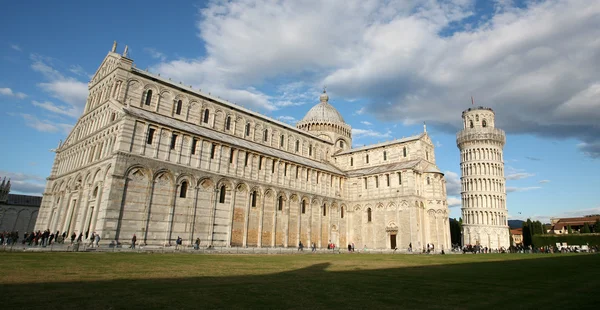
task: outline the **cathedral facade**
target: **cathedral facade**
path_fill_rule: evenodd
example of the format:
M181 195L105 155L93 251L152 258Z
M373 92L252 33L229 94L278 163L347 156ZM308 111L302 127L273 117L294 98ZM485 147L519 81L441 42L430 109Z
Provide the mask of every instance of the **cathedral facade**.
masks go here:
M353 149L351 128L330 102L325 91L318 102L295 127L205 93L136 68L126 54L115 53L116 43L89 83L89 95L84 112L64 142L58 146L35 229L82 234L100 233L103 242L128 243L134 234L143 245L171 245L180 236L188 246L200 238L201 246L264 247L295 247L300 243L325 248L329 242L341 247L354 243L356 248L405 249L410 245L417 250L431 243L438 249L447 249L450 245L445 179L435 163L434 146L427 133Z

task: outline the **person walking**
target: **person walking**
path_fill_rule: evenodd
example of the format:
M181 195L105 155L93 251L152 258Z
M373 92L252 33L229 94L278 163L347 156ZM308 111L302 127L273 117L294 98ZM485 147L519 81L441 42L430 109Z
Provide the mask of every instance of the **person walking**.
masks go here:
M131 248L134 249L135 249L135 246L137 239L136 235L134 234L131 240Z
M298 247L298 251L303 251L303 245L301 241L300 240Z
M182 238L181 240L180 236L178 236L176 242L176 248L174 249L178 250L180 245L182 244Z
M71 244L73 244L77 236L75 232L73 232L71 236Z
M200 239L198 237L195 242L195 250L198 250L199 248L200 243Z
M99 246L99 242L101 238L100 237L98 233L95 233L95 244L97 249Z

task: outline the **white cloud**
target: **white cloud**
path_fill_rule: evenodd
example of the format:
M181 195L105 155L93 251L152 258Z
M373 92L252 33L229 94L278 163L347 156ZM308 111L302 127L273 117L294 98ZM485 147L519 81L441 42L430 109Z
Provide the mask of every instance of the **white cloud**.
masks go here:
M460 177L457 173L450 171L445 171L444 174L446 182L446 191L448 196L460 196L462 187L461 184Z
M518 180L528 178L536 175L532 173L527 173L521 172L523 173L514 173L507 175L506 174L506 179L509 180Z
M506 187L506 191L507 193L516 192L530 191L533 190L541 189L543 187L539 187L536 186L532 187Z
M566 211L554 214L535 214L531 215L519 213L517 216L511 216L510 219L516 219L525 220L529 218L533 221L538 220L544 223L550 223L550 218L559 218L580 217L595 214L600 214L600 207L595 207L593 208L588 208Z
M10 44L10 47L14 50L21 52L22 50L22 49L19 45L15 44Z
M198 35L205 45L198 58L163 61L152 67L164 76L183 81L249 107L270 111L293 104L296 100L278 100L279 94L268 95L258 87L268 82L283 84L296 80L305 81L307 89L316 89L323 84L340 98L350 101L359 100L367 104L355 114L370 114L381 120L412 124L424 121L454 133L459 127L459 113L470 105L469 96L474 95L480 105L491 106L496 112L496 125L512 133L525 133L558 138L576 138L585 143L579 149L592 157L600 156L600 129L596 124L600 114L600 103L597 99L600 86L600 43L597 30L600 26L600 2L585 0L528 1L519 8L512 1L495 0L493 14L486 16L477 16L474 1L438 1L428 0L406 1L343 0L321 1L284 1L244 0L223 2L211 2L199 12Z
M361 121L360 123L367 126L371 126L373 124L367 121Z
M450 208L461 207L462 205L462 201L460 198L448 196L447 203L448 201L448 207Z
M443 145L438 141L436 141L436 146L437 148L441 148Z
M20 99L23 99L27 97L27 95L23 93L19 92L13 92L11 88L0 88L0 95L3 95L13 97Z
M53 97L69 105L69 107L60 107L49 102L41 103L34 101L34 105L39 106L48 110L56 113L70 116L75 118L82 114L88 95L88 87L87 83L79 81L70 77L66 77L52 66L52 59L50 58L35 54L31 54L31 58L33 62L31 66L33 70L42 74L49 81L44 83L39 83L38 86ZM86 74L80 66L73 66L70 71L80 72L82 74Z
M81 111L71 106L59 106L51 102L47 101L44 102L32 101L32 103L34 106L42 108L48 111L76 118L77 117L81 114Z
M388 132L383 133L370 129L364 129L352 128L352 135L354 139L359 139L364 137L379 138L391 138L391 131L386 131Z
M157 59L164 62L165 61L167 57L163 53L158 51L154 48L150 48L146 47L148 48L144 48L144 52L148 53L152 58Z
M540 179L539 184L544 184L549 183L552 181L548 180L541 180Z
M45 188L45 178L37 175L6 171L0 171L0 179L5 177L11 181L11 193L17 193L37 195L41 195Z
M69 69L70 72L79 76L85 77L91 79L93 76L86 72L84 68L79 65L71 65Z
M25 120L27 126L31 127L41 132L45 132L54 133L59 132L65 134L69 133L73 126L70 124L58 123L47 120L39 120L36 116L29 114L23 114L25 113L19 115Z

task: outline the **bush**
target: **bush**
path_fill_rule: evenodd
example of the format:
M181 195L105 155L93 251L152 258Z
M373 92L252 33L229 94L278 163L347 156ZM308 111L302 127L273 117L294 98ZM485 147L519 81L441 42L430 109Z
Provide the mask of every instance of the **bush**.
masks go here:
M589 244L589 246L600 246L600 234L587 234L583 235L579 234L572 235L534 235L532 239L535 247L550 246L554 246L558 243L566 242L568 246L569 245L584 245Z

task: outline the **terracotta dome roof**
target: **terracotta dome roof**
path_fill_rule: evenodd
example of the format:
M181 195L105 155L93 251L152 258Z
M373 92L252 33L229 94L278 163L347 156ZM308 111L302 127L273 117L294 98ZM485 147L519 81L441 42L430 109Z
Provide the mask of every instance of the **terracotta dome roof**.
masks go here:
M300 122L306 122L321 121L345 123L343 118L337 109L328 103L329 98L325 91L320 95L320 103L311 108Z

